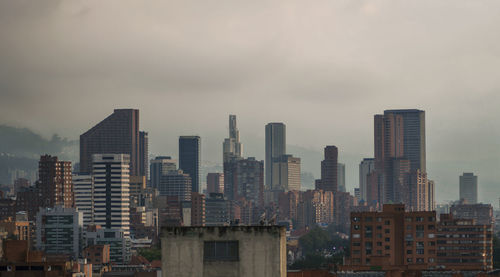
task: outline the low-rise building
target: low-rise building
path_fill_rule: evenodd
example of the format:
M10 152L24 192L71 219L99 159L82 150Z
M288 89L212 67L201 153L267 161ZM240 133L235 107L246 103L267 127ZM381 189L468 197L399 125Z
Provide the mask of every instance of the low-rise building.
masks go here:
M286 228L279 226L219 226L215 227L162 227L162 271L164 277L176 276L174 277L193 276L207 277L218 276L236 276L245 277L249 276L270 277L286 277Z

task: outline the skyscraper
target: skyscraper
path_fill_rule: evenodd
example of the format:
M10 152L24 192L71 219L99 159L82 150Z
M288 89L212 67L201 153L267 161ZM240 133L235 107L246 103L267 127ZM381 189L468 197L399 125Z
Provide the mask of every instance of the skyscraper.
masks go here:
M273 175L274 173L273 168L273 164L275 160L286 154L286 128L285 124L281 123L270 123L266 125L265 132L265 178L266 182L265 183L266 189L271 190L280 189L276 186L280 184L273 184Z
M469 204L477 204L478 200L478 176L476 176L472 173L463 173L463 175L459 177L459 180L460 200L466 200L468 205Z
M224 193L224 174L222 173L208 173L207 176L207 194L214 193Z
M338 150L336 146L326 146L324 150L324 159L321 163L321 179L317 181L317 189L321 189L325 191L337 192L338 190L337 168L338 164Z
M61 206L69 208L74 206L74 200L72 176L72 169L71 162L65 161L59 161L57 157L48 155L44 155L40 157L39 166L39 180L36 184L36 186L39 190L41 194L40 203L42 207L48 207Z
M239 130L237 129L236 115L229 115L229 138L226 138L223 143L223 162L225 162L232 158L238 158L242 157L243 150L243 146L240 142Z
M93 191L94 187L92 175L88 174L74 174L73 177L74 195L75 201L75 205L82 214L83 218L83 224L84 228L90 225L93 221L93 197L94 193Z
M179 169L183 170L184 173L189 174L192 180L192 192L199 192L200 182L199 176L200 174L200 155L201 151L200 149L201 145L200 136L181 136L179 139Z
M154 188L157 188L160 181L160 179L162 175L166 175L169 171L172 171L177 169L177 161L172 159L170 156L159 156L152 160L151 159L150 166L150 186Z
M105 119L80 136L80 173L92 173L92 154L128 154L130 157L130 175L139 175L140 171L139 140L139 110L133 109L115 109L113 113Z
M149 150L148 133L140 130L139 135L139 176L148 176L148 168L149 170L148 163L149 159L148 154L149 156Z
M264 197L264 186L263 182L264 168L263 162L259 161L252 157L245 159L241 159L235 162L234 172L232 174L234 178L233 196L235 200L243 200L248 201L259 207L263 207Z
M382 203L410 201L405 203L426 203L429 201L418 200L417 197L421 197L421 199L428 199L428 187L426 169L425 132L425 112L420 110L412 109L406 110L386 110L383 115L375 115L374 119L375 167L375 171L369 179L371 180L370 186L372 191L378 191L377 200ZM425 210L430 205L424 205L418 204L416 207L410 204L405 207L414 211L418 206L418 210ZM416 177L411 180L411 176ZM422 187L413 187L417 185Z
M341 163L338 163L337 166L337 175L338 191L345 192L346 192L345 181L345 164Z
M367 201L367 193L368 175L372 173L375 169L375 163L373 158L364 158L359 165L359 180L360 198L366 201Z
M300 190L301 186L301 175L300 171L301 165L301 159L297 157L293 157L292 155L283 155L280 157L275 159L273 163L273 183L276 189L285 191L294 190Z
M129 180L130 176L129 171L130 158L128 154L93 154L93 169L92 174L94 178L94 223L108 229L119 229L123 230L126 237L130 237L130 210L129 187Z
M165 196L171 196L178 197L179 201L191 201L191 191L192 187L191 178L189 174L185 174L182 170L174 170L176 171L171 171L166 174L161 176L159 184L157 188L160 195Z

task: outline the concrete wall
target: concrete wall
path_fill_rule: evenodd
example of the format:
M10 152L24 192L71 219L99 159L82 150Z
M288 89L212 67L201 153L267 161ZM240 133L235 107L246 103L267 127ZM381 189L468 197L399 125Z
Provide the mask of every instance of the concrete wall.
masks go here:
M221 276L230 277L235 276L244 277L248 276L275 277L286 277L286 231L284 227L272 226L218 226L216 227L167 227L162 229L162 268L164 277L174 276L178 277L189 276L217 277ZM239 241L239 261L229 261L203 262L204 241L218 241Z

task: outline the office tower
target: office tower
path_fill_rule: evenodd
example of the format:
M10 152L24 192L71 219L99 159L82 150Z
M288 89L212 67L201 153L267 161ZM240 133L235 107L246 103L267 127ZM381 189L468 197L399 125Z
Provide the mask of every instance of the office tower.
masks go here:
M478 201L478 176L476 176L472 173L463 173L463 175L459 177L459 188L460 200L464 200L469 204L476 204Z
M40 192L41 206L44 207L48 207L61 206L69 208L74 206L73 184L72 179L72 169L71 162L63 161L59 161L57 157L48 155L45 155L40 157L39 166L39 180L36 185Z
M37 215L36 226L37 248L48 254L67 254L75 259L78 258L82 249L80 244L83 228L83 214L74 208L66 208L59 206L52 208L47 208L41 209Z
M133 206L134 208L140 206L145 206L145 201L144 196L146 189L146 176L130 176L129 181L129 187L130 205L131 209Z
M229 201L225 198L223 194L217 193L211 193L207 199L206 197L205 204L205 226L218 226L229 225L230 221L230 205Z
M184 173L182 170L169 171L166 175L161 176L159 184L157 188L160 195L165 196L173 196L178 197L179 201L190 201L191 199L192 180L189 174Z
M92 154L128 154L130 157L130 175L139 175L140 156L139 158L139 110L131 109L115 109L113 113L105 119L80 136L80 173L92 173Z
M425 111L411 109L413 110L386 110L383 115L375 115L374 119L375 169L375 174L371 179L374 183L369 184L372 188L377 187L379 192L377 198L378 202L385 203L392 202L396 203L408 198L407 192L417 189L409 187L407 175L418 171L422 174L426 174L425 131Z
M321 179L317 181L317 189L321 189L327 191L331 191L335 192L338 191L337 175L338 155L338 150L336 146L326 146L324 150L324 159L321 163Z
M273 182L275 189L284 191L295 190L300 190L301 186L301 176L300 172L301 164L301 159L290 155L283 155L275 159L273 163Z
M252 157L239 160L235 162L234 170L232 174L234 178L233 195L235 200L244 200L252 203L258 207L262 207L264 199L264 185L263 181L264 173L264 168L263 161L259 161Z
M191 191L195 192L199 192L200 182L199 178L200 174L199 172L200 166L201 141L199 136L181 136L179 139L179 169L183 170L187 174L191 177L192 183L192 187Z
M224 174L222 173L208 173L207 176L207 194L214 193L224 193Z
M148 169L149 169L148 165L149 157L148 158L149 152L149 148L148 133L140 130L139 135L139 176L148 176Z
M93 180L92 176L88 174L74 174L73 177L74 193L75 203L75 207L79 209L77 210L82 213L83 219L83 225L85 229L88 226L93 223L93 197L94 193L93 191L94 187Z
M162 175L166 175L169 171L177 170L177 161L173 159L169 156L159 156L152 160L151 159L150 166L150 186L154 188L157 188L160 181L160 179Z
M372 173L375 169L375 162L373 158L364 158L359 165L359 183L360 195L360 199L367 201L368 181L368 175Z
M286 128L285 124L281 123L268 123L265 128L265 185L267 190L274 190L280 188L275 188L275 184L273 184L273 164L274 160L286 154Z
M436 210L435 209L435 182L432 180L428 180L428 208L425 210L430 211Z
M337 166L337 177L338 191L345 192L346 192L345 181L345 164L341 163L338 163Z
M240 142L239 131L237 127L236 115L229 115L229 138L226 138L223 143L223 162L227 162L229 160L233 158L237 158L242 157L243 150L243 146Z
M129 171L130 158L128 154L93 154L93 169L92 174L94 178L94 223L101 226L106 229L121 229L126 237L130 237L130 206L129 183L130 174Z

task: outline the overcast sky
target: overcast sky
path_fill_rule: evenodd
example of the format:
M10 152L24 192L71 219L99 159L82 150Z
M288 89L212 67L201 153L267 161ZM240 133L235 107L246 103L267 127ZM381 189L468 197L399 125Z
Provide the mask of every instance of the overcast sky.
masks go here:
M220 149L222 140L226 136L228 113L237 114L243 142L249 137L263 140L265 123L280 120L287 124L287 143L319 151L327 144L338 145L342 157L347 157L348 189L357 184L357 164L364 157L373 156L373 115L386 109L417 108L426 110L427 138L427 168L430 178L435 180L438 201L458 199L458 177L463 171L479 174L480 199L498 205L500 174L500 129L498 120L500 99L500 1L441 0L393 1L322 0L312 1L198 1L146 1L112 0L102 1L0 0L0 123L31 128L47 136L55 132L73 139L119 107L133 107L141 110L141 128L150 132L151 153L176 154L178 136L182 134L199 134L204 137L204 148Z

